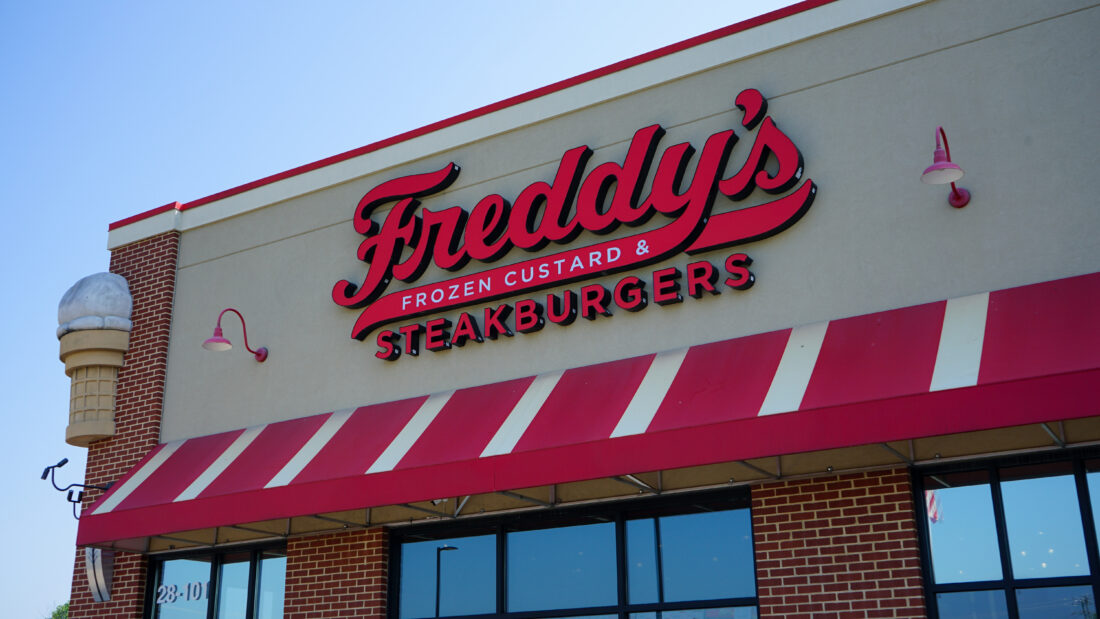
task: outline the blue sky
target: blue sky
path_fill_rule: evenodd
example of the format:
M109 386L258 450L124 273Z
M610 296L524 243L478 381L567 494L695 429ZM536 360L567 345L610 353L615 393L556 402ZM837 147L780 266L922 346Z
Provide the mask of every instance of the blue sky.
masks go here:
M107 269L106 233L108 223L176 200L184 202L357 147L792 3L788 0L652 2L456 3L278 2L180 3L14 2L0 2L0 208L4 218L0 280L3 291L3 421L9 437L0 458L10 484L0 519L7 536L0 586L6 617L43 617L68 597L76 526L64 497L38 479L43 467L67 456L71 462L59 472L59 482L82 481L85 450L64 444L69 382L57 357L56 306L63 292L80 277Z

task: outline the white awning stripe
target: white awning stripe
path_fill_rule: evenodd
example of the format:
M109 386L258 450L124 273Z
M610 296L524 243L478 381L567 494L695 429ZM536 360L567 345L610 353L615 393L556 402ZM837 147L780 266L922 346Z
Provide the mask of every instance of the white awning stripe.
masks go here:
M485 457L510 453L518 442L565 372L559 371L537 376L495 434L483 451L480 457Z
M945 314L930 389L932 391L972 386L977 385L984 340L989 301L989 292L948 300L946 304Z
M814 370L828 326L827 322L793 328L774 377L758 414L762 416L798 410Z
M198 477L179 495L173 501L175 502L189 500L196 497L210 485L255 439L267 425L245 429L238 438Z
M182 440L166 444L122 485L118 488L96 508L93 514L100 514L112 511L116 507L146 481L185 441Z
M284 486L290 483L309 463L331 439L350 417L356 409L352 408L334 412L326 421L279 472L266 484L265 488Z
M661 353L656 356L625 411L610 436L612 438L644 433L653 419L680 369L688 351L686 347L683 349Z
M455 392L451 391L430 396L421 406L400 432L367 470L367 474L392 470L401 460L416 441L420 437L450 399Z

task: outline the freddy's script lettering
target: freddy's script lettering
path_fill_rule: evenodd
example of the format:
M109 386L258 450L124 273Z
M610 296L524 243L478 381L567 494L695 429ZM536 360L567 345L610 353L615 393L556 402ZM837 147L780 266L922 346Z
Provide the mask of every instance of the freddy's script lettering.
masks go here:
M363 339L382 324L522 294L650 265L682 252L693 254L753 241L779 233L797 221L811 206L817 190L810 178L800 183L804 159L796 146L767 115L767 102L757 90L747 89L734 98L742 113L741 126L756 133L744 164L736 173L725 177L725 169L738 138L732 129L712 134L700 149L691 179L683 179L697 150L688 142L668 146L657 156L664 130L657 124L636 131L623 162L605 162L585 172L592 150L582 145L564 152L553 180L533 182L510 201L499 194L486 195L468 211L458 206L434 210L421 207L421 199L446 189L458 177L459 167L452 162L436 171L388 180L366 193L355 208L354 227L363 237L356 256L369 266L361 284L342 279L333 286L332 299L341 306L363 309L352 330L352 338ZM668 222L624 237L546 255L437 282L385 293L392 279L414 283L431 263L443 269L457 272L472 260L490 264L517 248L535 252L551 244L568 245L584 231L604 235L623 225L639 228L658 213ZM746 199L757 187L771 195L787 194L750 207L711 214L718 195L737 202ZM386 204L393 204L381 224L371 216ZM653 167L649 193L642 195Z

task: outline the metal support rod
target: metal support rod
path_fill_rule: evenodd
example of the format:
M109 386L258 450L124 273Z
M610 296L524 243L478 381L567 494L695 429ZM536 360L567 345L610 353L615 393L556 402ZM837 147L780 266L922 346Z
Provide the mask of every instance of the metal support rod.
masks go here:
M740 460L739 463L753 470L766 476L771 477L775 479L780 479L780 475L775 474L765 470L744 460Z
M470 495L467 495L460 500L456 505L454 516L456 518L458 517L470 498Z
M642 491L654 494L661 494L658 490L633 476L628 474L629 475L615 476L611 478L619 482L636 488Z
M532 503L546 507L553 507L554 504L531 497L508 491L498 491L497 493L501 495Z
M206 542L174 537L167 535L156 535L154 537L171 541L193 545L200 546L208 545L213 546L217 544L217 539L215 535L214 542Z
M253 533L262 534L266 536L281 536L281 534L275 532L262 530L239 525L226 525L230 528L234 529Z
M1050 437L1060 448L1064 448L1066 444L1064 440L1056 434L1053 431L1046 422L1039 424L1042 428Z
M435 516L443 518L453 518L449 514L413 505L406 503L402 503L397 505L408 509L425 513Z
M940 477L936 475L929 475L929 478L935 481L941 485L946 488L950 488L952 486Z
M363 523L335 518L329 516L319 515L313 515L311 517L325 521L341 524L347 526L351 526L362 527L367 526Z
M913 465L913 460L895 449L886 443L880 443L880 446L897 457L908 465Z

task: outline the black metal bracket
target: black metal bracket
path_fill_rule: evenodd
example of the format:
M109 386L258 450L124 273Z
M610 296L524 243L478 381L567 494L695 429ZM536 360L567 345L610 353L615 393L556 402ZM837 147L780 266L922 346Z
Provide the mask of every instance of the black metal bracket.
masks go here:
M42 481L48 478L55 489L61 492L67 492L67 501L71 503L74 517L75 519L79 520L79 514L77 506L81 503L86 489L94 489L104 491L108 491L113 484L113 481L103 486L74 483L64 487L59 486L56 482L55 477L56 469L64 466L68 462L68 458L64 458L56 464L45 467L41 476Z

